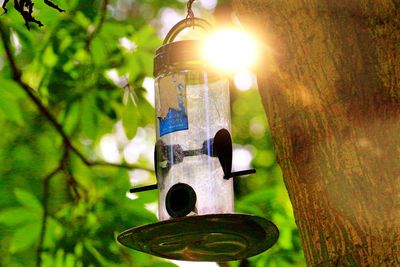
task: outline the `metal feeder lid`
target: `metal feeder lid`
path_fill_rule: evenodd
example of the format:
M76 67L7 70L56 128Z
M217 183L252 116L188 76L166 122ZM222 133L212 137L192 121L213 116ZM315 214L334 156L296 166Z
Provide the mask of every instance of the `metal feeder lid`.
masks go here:
M177 260L200 261L230 261L244 259L258 254L270 248L278 240L279 232L276 226L271 222L263 218L257 216L242 214L208 214L210 215L191 216L163 221L126 230L118 236L118 241L127 247L160 257Z
M204 59L203 55L202 50L203 41L197 40L185 40L183 41L178 41L161 46L156 52L154 60L154 76L156 77L163 72L167 70L175 69L180 68L185 69L185 68L204 65Z
M179 22L169 31L164 40L163 45L156 52L154 60L154 76L156 77L163 72L167 70L181 68L183 69L198 66L204 64L204 58L202 48L204 42L200 40L187 40L174 42L175 38L183 29L194 26L201 28L207 31L211 30L211 25L205 20L198 18L194 18L192 19L184 19Z

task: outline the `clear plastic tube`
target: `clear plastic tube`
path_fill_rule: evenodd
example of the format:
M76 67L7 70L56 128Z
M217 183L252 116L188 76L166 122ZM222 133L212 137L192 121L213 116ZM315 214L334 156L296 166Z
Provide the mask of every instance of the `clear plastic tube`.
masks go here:
M229 88L228 80L202 70L187 70L167 73L156 78L156 82L157 142L156 148L157 154L156 167L159 192L159 220L170 220L172 212L167 209L167 195L172 186L179 184L189 185L194 190L196 197L193 208L188 215L198 215L220 213L233 213L233 184L232 179L228 180L223 179L223 171L217 157L213 155L212 144L214 136L218 130L224 128L230 131L231 126ZM178 197L178 208L185 204L186 199L184 195Z

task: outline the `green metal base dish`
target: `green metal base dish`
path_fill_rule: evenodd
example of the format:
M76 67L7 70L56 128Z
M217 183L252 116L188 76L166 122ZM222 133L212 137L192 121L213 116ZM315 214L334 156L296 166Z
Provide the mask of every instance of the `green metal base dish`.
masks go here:
M118 236L118 241L127 247L160 257L177 260L200 261L216 261L220 262L238 260L250 257L258 254L270 248L277 241L279 234L277 227L271 222L263 218L257 216L242 214L208 214L210 215L190 216L164 221L129 229L125 231Z

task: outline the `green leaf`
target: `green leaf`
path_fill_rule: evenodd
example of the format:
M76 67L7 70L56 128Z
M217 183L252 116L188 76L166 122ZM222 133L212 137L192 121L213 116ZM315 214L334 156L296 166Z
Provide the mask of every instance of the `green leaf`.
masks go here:
M280 228L279 239L279 244L282 248L290 250L293 246L292 239L292 233L291 229L285 228Z
M63 249L58 249L56 253L55 262L55 267L63 267L64 263L64 255L65 253Z
M139 61L140 61L139 57L137 53L132 53L126 56L127 61L125 66L120 69L123 72L129 73L129 79L132 81L136 80L136 79L140 74L143 70L142 69Z
M12 207L10 208L4 209L4 210L0 212L0 224L3 224L9 226L15 226L19 225L28 221L37 220L41 217L38 216L39 213L32 212L32 210L22 207Z
M24 71L22 73L22 80L26 82L33 88L38 88L47 72L46 68L43 64L39 58L36 58L32 60L32 62L24 67Z
M269 189L260 190L253 192L243 197L240 201L241 202L245 202L249 204L252 203L261 203L265 202L270 201L276 196L276 191L275 193L274 189L268 188Z
M49 216L47 219L46 236L45 234L44 247L46 248L53 247L55 246L57 241L64 235L64 232L68 229L64 229L63 225L53 218Z
M105 64L107 60L107 51L105 46L104 41L99 38L94 38L91 44L91 55L93 59L93 61L97 66L101 66Z
M74 19L75 23L76 23L84 28L88 28L90 26L91 22L82 12L78 11L77 11Z
M137 54L137 56L147 76L152 76L153 74L153 57L154 57L152 53L145 51L138 51Z
M19 203L34 210L38 212L41 212L42 210L42 206L38 199L31 193L27 191L23 190L19 188L15 188L14 192Z
M160 38L158 37L154 28L148 25L147 25L143 27L135 34L134 39L135 43L136 42L139 47L144 48L149 50L153 50L160 46L162 42Z
M78 242L75 246L74 250L74 254L78 257L81 257L83 252L83 244L80 242Z
M111 264L107 259L103 257L99 251L95 248L90 240L85 240L84 243L85 248L89 251L89 252L98 262L102 266L110 266Z
M65 258L65 262L64 267L74 267L75 265L76 258L74 254L68 253Z
M80 64L90 64L90 59L91 61L90 55L87 51L82 49L78 49L75 54L74 56L74 60L78 60L76 61Z
M10 252L13 253L25 250L30 247L33 243L37 241L40 233L40 222L36 222L28 224L27 224L22 227L18 228L16 232L14 234L11 240L10 247Z
M10 99L15 100L19 98L22 98L26 96L25 92L23 90L20 85L16 82L12 80L0 78L0 83L1 87L0 88L0 92L1 96L4 96Z
M116 38L125 36L127 33L127 25L123 23L119 23L113 22L115 23L105 23L102 28L102 30L100 34L103 37Z
M73 132L79 124L81 111L79 102L75 102L71 104L70 104L67 106L65 118L63 123L63 127L65 131L69 134L72 134Z
M45 51L43 55L43 64L46 66L51 68L55 66L58 60L57 56L54 52L51 46L48 46Z
M130 99L128 103L125 107L122 116L122 121L125 132L128 138L128 139L132 139L136 134L139 123L140 115L137 108L132 102Z
M21 109L18 103L19 98L25 97L25 94L17 83L11 80L0 79L0 85L1 83L0 92L0 111L7 119L16 123L19 125L23 125L23 118Z
M153 106L148 102L143 95L139 95L138 100L139 98L138 105L138 110L139 108L141 115L142 113L141 119L141 123L145 125L149 124L153 124L154 122L155 111Z
M3 114L5 118L16 123L21 126L23 125L23 118L22 113L20 109L20 107L17 102L6 98L2 96L1 91L0 93L0 113L2 113Z
M95 139L97 132L97 110L95 98L95 93L91 93L87 95L87 96L82 102L82 106L81 125L82 129L86 136L92 139Z

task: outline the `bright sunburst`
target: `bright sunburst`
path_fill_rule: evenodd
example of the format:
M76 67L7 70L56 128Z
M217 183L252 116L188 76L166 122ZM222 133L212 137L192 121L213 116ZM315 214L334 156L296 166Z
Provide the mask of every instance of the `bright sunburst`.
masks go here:
M258 56L258 45L256 39L248 33L240 30L232 29L223 29L213 33L206 39L204 47L204 56L210 64L219 69L227 71L235 71L247 69L254 65Z

